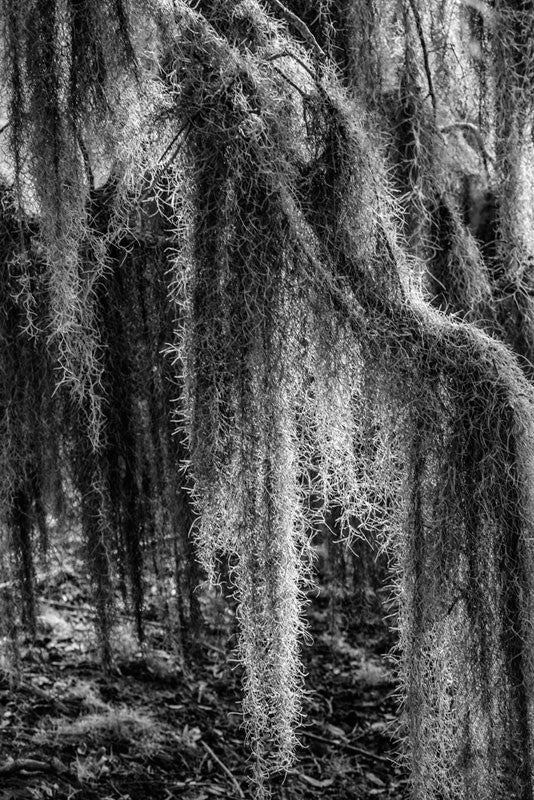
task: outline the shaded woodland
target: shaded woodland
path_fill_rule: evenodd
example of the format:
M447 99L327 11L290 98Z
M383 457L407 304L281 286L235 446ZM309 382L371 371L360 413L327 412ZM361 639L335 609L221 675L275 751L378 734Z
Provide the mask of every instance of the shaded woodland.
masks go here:
M269 797L387 797L417 800L534 800L534 730L534 264L533 203L534 6L531 0L195 0L2 0L0 234L2 253L0 317L0 605L3 774L7 798Z

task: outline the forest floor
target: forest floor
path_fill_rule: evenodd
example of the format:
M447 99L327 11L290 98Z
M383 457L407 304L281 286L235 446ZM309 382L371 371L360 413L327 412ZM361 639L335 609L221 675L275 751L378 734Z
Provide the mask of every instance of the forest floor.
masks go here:
M175 800L210 800L214 798L253 798L248 779L250 761L241 725L239 669L232 660L228 627L214 617L197 641L197 652L180 663L164 646L164 631L155 623L149 626L149 646L142 653L126 624L117 626L114 640L115 662L111 675L102 675L86 592L75 569L63 566L41 591L37 641L21 643L22 678L11 679L5 669L0 680L0 800ZM305 652L308 693L297 761L290 773L273 781L273 800L405 798L407 793L406 773L399 764L394 732L397 715L396 687L387 654L391 642L380 620L362 625L345 623L343 634L329 632L324 601L310 604L310 629L314 642Z

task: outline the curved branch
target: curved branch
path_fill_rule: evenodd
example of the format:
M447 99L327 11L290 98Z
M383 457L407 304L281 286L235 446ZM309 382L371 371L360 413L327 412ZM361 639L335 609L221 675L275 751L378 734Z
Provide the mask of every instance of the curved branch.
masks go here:
M454 122L439 129L442 134L446 134L457 129L465 131L468 131L473 134L481 154L482 159L486 172L488 172L488 162L495 163L495 159L488 151L485 145L481 131L475 124L467 122Z
M310 76L315 82L316 77L312 71L298 56L293 53L286 50L281 52L276 53L266 58L266 62L270 62L286 57L291 58L299 64Z
M322 61L326 59L326 54L317 41L315 37L309 28L303 20L291 11L279 0L268 0L272 5L276 6L286 20L298 30L302 37L308 44L311 48L316 56Z

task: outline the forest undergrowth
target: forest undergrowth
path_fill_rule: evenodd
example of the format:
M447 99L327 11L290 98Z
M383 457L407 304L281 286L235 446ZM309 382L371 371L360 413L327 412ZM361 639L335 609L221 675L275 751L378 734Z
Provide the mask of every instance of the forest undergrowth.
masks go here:
M52 555L51 577L39 586L38 629L35 641L20 640L21 678L13 678L6 669L0 679L0 800L148 800L207 800L211 798L251 798L249 752L245 743L241 709L241 667L231 660L235 644L235 620L231 605L212 594L202 596L205 625L182 659L175 654L163 627L156 621L159 609L148 606L147 640L142 650L136 641L131 620L125 615L119 618L113 638L114 664L109 675L102 674L90 603L90 587L79 558L72 552ZM388 656L392 640L375 601L369 597L364 615L353 602L339 602L335 608L329 593L319 592L311 599L307 614L314 645L305 652L308 693L305 700L305 724L300 728L297 761L290 771L273 779L273 800L393 798L400 800L408 795L405 772L396 762L397 689Z

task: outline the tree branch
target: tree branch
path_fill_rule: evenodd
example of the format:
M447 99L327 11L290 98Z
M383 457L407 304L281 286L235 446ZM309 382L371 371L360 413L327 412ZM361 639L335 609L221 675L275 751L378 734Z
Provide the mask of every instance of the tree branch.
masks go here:
M423 56L424 67L428 85L429 93L435 115L436 114L437 106L436 97L431 73L427 47L420 14L417 6L415 0L408 0L411 9L413 14Z
M230 779L235 787L238 794L240 798L245 798L243 791L236 778L230 770L221 760L214 752L212 749L205 741L201 740L200 744L213 759L222 769Z
M279 0L269 0L270 4L277 7L285 19L298 30L302 37L308 44L311 48L316 56L322 61L326 60L326 55L324 51L320 46L312 32L303 20L291 11Z
M472 133L478 145L486 172L488 171L488 162L494 163L495 161L494 157L490 154L486 148L481 131L475 124L467 122L455 122L440 128L441 134L446 134L454 130L458 129Z
M287 57L292 59L298 63L310 76L315 82L316 77L310 69L298 56L291 52L287 50L281 52L273 54L266 59L267 62L271 62L281 58Z
M86 146L80 133L78 131L76 134L79 148L82 155L85 170L90 192L93 192L95 188L95 184L94 177L92 170L91 165L89 154Z

